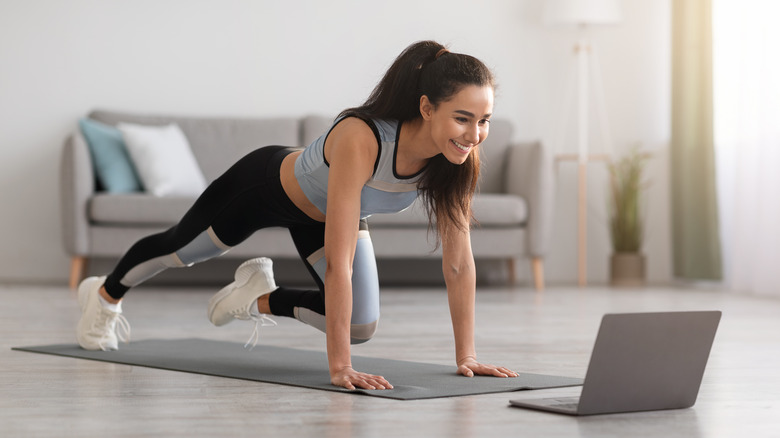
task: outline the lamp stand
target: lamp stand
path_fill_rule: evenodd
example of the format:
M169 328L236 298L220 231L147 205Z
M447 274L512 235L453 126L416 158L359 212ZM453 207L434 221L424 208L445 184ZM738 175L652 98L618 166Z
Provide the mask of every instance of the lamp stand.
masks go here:
M556 156L556 161L577 161L578 186L577 227L577 274L578 284L581 288L587 285L587 218L588 164L592 161L608 161L611 154L611 141L608 134L609 130L603 106L604 99L600 73L597 66L597 62L592 62L592 48L582 37L574 48L576 56L578 92L577 105L578 113L577 146L577 155L565 154ZM589 114L591 72L596 86L597 113L600 122L602 138L607 154L594 155L589 152ZM570 107L570 96L567 96L567 103L566 107Z

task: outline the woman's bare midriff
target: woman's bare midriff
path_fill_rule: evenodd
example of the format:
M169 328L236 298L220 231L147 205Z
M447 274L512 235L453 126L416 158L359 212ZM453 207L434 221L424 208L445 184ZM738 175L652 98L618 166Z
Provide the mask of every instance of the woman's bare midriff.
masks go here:
M313 219L321 222L325 222L325 215L306 197L299 184L295 176L294 169L295 160L303 151L296 151L286 156L283 161L280 170L280 178L284 191L296 206L308 216Z

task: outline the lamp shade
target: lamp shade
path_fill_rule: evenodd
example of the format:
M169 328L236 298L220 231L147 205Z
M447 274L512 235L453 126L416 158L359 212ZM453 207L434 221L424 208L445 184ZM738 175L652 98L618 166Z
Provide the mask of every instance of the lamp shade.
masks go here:
M568 24L581 25L604 24L617 24L621 19L621 10L619 0L544 0L545 7L544 12L544 21L548 24Z

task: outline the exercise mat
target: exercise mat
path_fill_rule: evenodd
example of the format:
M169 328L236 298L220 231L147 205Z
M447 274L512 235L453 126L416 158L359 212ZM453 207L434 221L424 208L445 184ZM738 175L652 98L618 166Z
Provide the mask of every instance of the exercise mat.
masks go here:
M326 353L322 352L260 345L251 350L243 348L242 344L204 339L150 339L121 344L119 351L90 351L82 349L76 344L65 344L13 348L17 350L192 373L288 385L323 390L357 393L387 398L404 400L438 398L581 385L582 379L547 375L522 373L516 378L500 378L481 376L467 378L456 374L454 365L449 366L388 359L353 356L352 360L354 368L361 371L383 376L395 386L393 390L361 390L351 391L330 385Z

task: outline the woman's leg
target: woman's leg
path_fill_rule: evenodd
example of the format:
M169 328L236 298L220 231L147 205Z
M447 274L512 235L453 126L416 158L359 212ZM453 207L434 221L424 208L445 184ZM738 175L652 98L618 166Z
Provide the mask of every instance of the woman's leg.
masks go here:
M105 290L113 299L121 299L128 289L137 285L168 268L189 266L223 254L241 242L258 229L265 226L266 219L263 209L262 194L269 181L278 180L278 167L268 165L270 158L279 151L280 147L264 147L250 153L240 160L207 188L177 225L164 232L141 239L129 249L106 279Z
M324 254L324 223L319 226L291 227L290 232L301 257L320 290L298 290L281 287L269 295L270 312L275 315L293 317L324 332L325 328L324 282L326 266ZM366 342L374 336L379 318L379 284L375 257L366 222L361 220L359 233L353 265L352 287L353 301L351 324L351 340L353 344Z
M117 336L117 326L125 327L129 337L129 326L121 315L121 299L128 289L170 267L187 266L219 255L241 242L258 229L275 224L287 213L278 214L276 199L267 199L268 187L279 187L279 170L282 159L291 150L281 147L265 147L252 152L240 160L207 188L177 225L164 232L144 238L132 246L120 260L114 270L106 279L91 277L83 281L78 290L79 301L82 312L77 328L78 343L84 348L91 350L113 350L118 348L118 339L126 337Z

